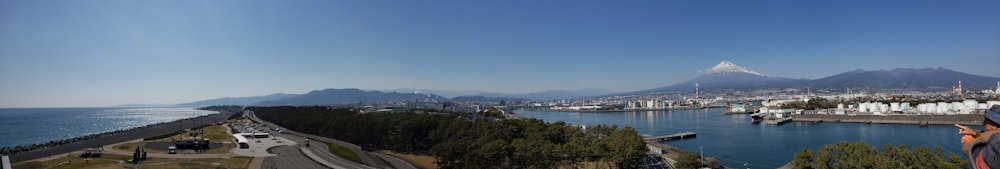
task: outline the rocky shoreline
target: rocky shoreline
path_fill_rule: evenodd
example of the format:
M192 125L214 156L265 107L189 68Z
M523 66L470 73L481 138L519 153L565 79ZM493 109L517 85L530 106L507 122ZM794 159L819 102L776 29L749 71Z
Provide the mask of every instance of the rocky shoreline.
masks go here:
M950 125L954 124L969 125L982 125L983 116L978 114L956 115L874 115L829 115L807 114L805 115L793 115L793 121L810 122L833 122L856 123L867 123L890 124L905 124L928 125Z

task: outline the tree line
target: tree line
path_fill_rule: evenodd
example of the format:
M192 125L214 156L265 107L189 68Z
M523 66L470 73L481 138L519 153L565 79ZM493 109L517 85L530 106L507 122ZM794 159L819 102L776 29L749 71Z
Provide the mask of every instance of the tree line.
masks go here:
M793 168L800 169L855 168L882 169L921 168L949 168L953 169L966 168L970 167L969 162L962 157L954 153L946 153L939 147L930 148L923 146L915 146L912 150L903 145L896 146L889 144L884 145L880 152L876 147L871 146L864 142L837 142L839 143L825 145L814 152L807 149L804 149L794 155Z
M319 107L248 107L260 118L296 131L347 141L372 149L382 149L419 154L428 154L436 157L439 167L444 168L554 168L562 166L578 167L581 162L596 162L620 168L637 168L641 166L641 160L648 150L641 136L631 127L603 126L589 126L585 128L569 125L563 122L548 123L537 119L506 119L496 120L492 118L469 119L463 114L441 115L419 114L411 112L401 113L360 113L350 109Z

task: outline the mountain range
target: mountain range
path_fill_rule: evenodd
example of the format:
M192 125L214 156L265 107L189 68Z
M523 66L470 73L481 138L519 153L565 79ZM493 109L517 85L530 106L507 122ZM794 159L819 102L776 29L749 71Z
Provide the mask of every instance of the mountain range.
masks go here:
M591 88L572 90L552 90L528 93L512 94L496 92L488 92L477 90L442 90L420 89L404 88L402 89L388 90L383 92L414 93L414 92L421 93L431 93L445 97L451 98L463 96L479 96L497 98L518 98L538 100L558 99L567 98L576 98L596 96L614 94L615 92L607 89Z
M691 80L668 86L635 92L628 93L635 94L659 92L694 91L696 86L701 90L708 91L722 89L732 89L737 90L760 89L805 88L835 90L840 91L850 88L864 88L872 90L882 90L897 89L920 91L946 91L957 85L959 80L963 81L963 88L967 90L974 90L992 89L993 85L998 82L1000 78L976 75L951 70L943 68L898 68L890 70L877 70L869 71L860 69L813 80L767 76L752 70L739 66L727 61L723 61L714 67L706 71L707 73Z
M603 89L557 90L519 94L509 94L468 90L464 91L438 90L400 89L388 91L366 91L358 89L330 89L316 90L303 94L274 94L265 96L213 99L175 105L183 107L197 107L215 105L305 105L401 102L419 100L451 101L455 102L472 101L523 100L543 100L577 98L599 96L646 94L658 92L682 92L693 91L696 86L702 91L721 90L742 90L765 89L800 88L808 87L814 89L842 90L846 88L863 88L871 90L898 89L921 91L948 91L961 80L964 89L973 91L993 88L1000 78L976 75L939 68L900 68L889 70L854 70L814 80L768 76L763 74L727 61L723 61L705 72L706 73L688 81L652 89L616 94L609 90Z

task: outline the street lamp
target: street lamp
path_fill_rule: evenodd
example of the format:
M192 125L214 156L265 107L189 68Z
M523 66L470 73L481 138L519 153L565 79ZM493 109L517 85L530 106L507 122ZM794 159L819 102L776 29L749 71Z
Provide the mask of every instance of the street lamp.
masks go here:
M700 146L699 149L700 149L701 157L701 161L703 168L705 165L705 161L704 157L703 146Z

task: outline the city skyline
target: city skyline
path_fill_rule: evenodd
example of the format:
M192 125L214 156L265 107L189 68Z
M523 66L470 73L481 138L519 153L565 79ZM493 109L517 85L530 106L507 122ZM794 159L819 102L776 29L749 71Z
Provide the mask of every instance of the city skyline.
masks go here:
M847 1L823 2L779 1L754 2L732 1L667 1L645 2L564 1L514 1L492 2L441 1L427 2L349 1L313 1L290 3L266 1L120 1L101 2L73 1L58 2L0 1L0 107L94 107L127 104L173 104L224 97L240 97L284 93L299 93L328 88L349 88L389 90L403 88L525 93L549 90L595 88L624 92L662 87L694 78L721 61L730 61L768 76L815 79L857 69L872 70L903 68L944 68L983 76L1000 77L1000 9L1000 1L949 2L919 1Z

